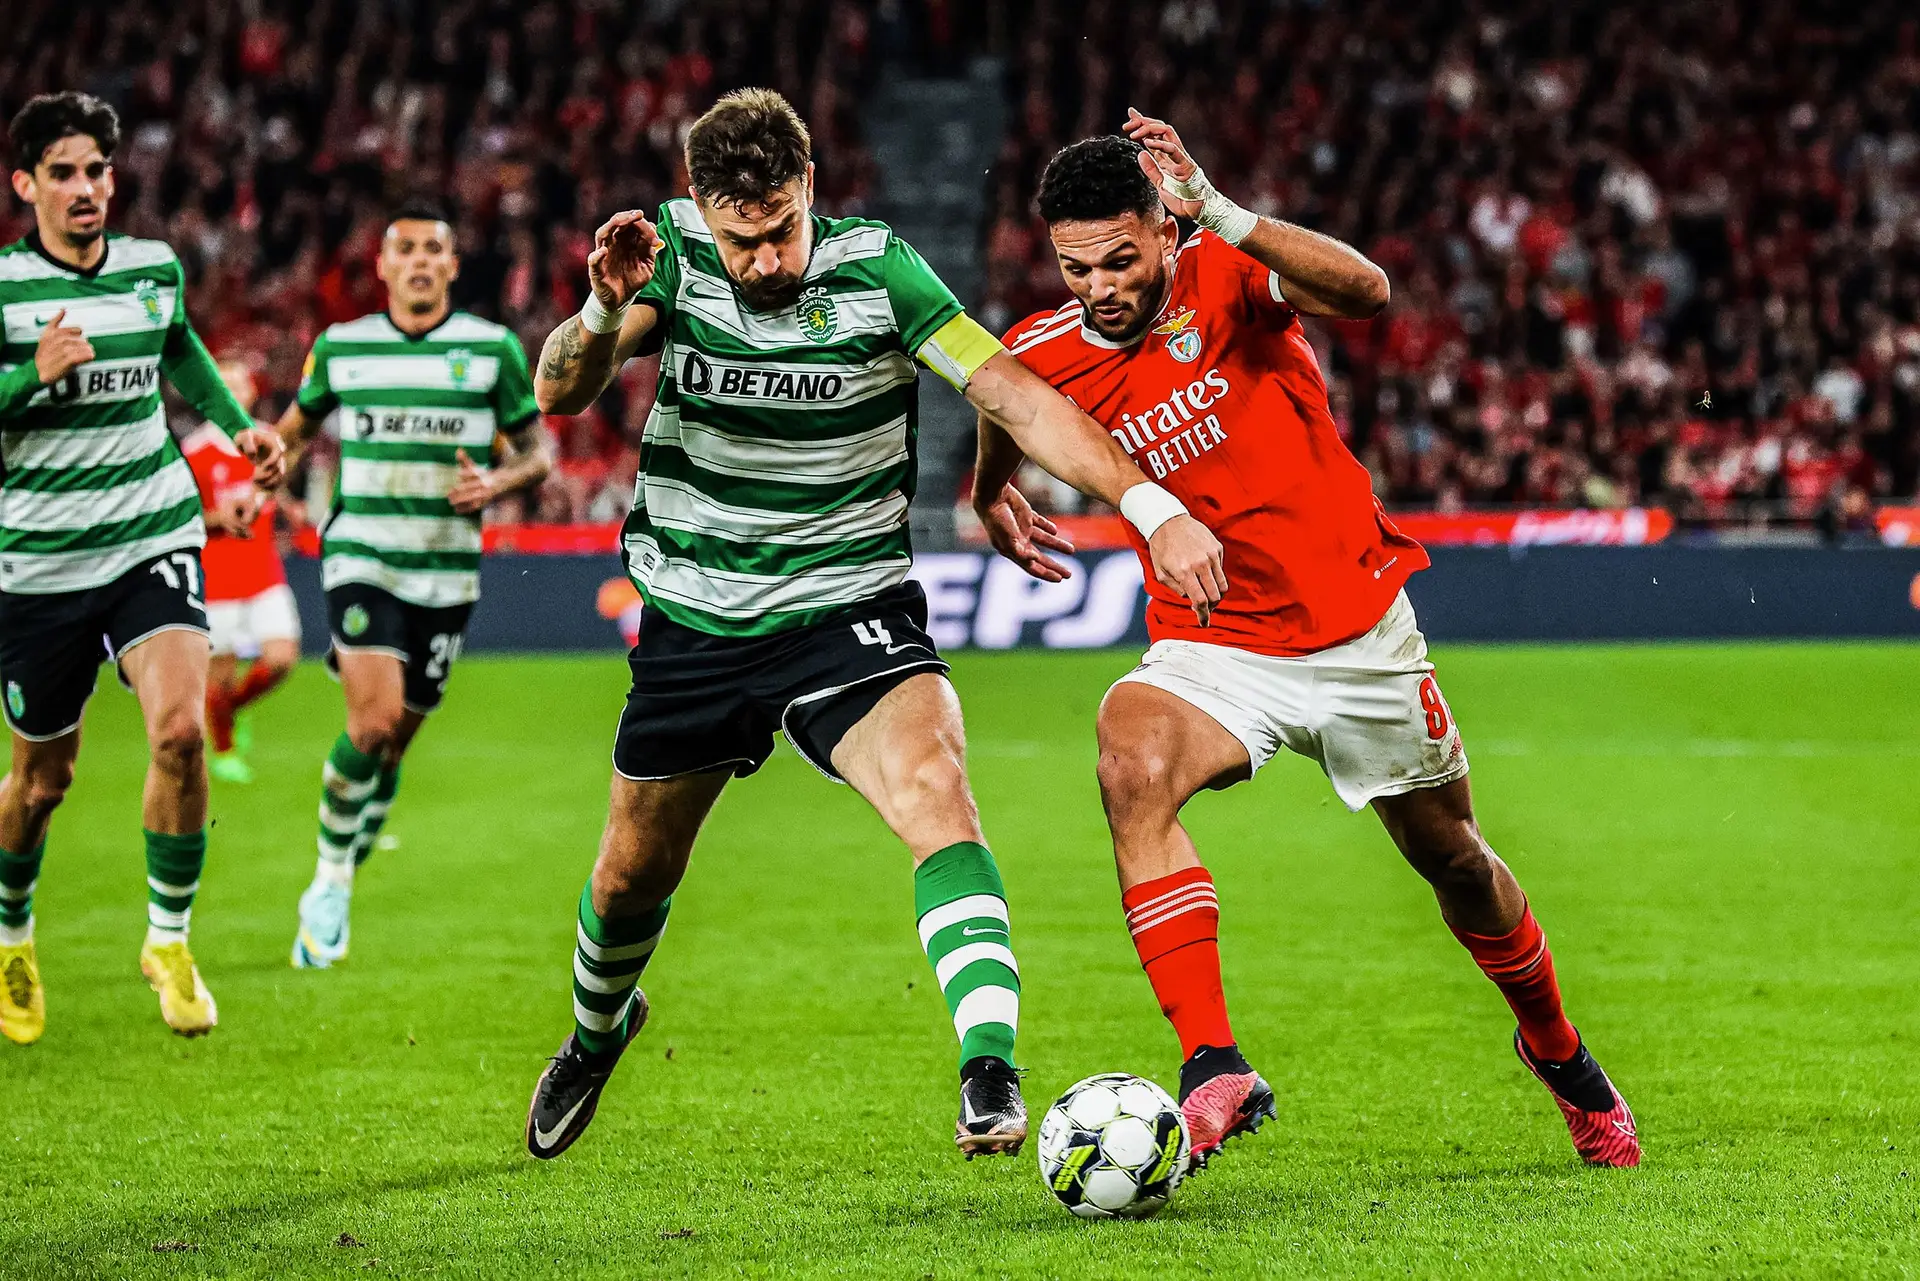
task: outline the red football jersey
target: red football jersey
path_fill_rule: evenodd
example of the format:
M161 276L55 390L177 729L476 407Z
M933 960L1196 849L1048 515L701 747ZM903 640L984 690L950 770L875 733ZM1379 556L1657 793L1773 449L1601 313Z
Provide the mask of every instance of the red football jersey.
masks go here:
M1372 493L1369 474L1342 442L1329 412L1326 385L1295 311L1282 300L1277 276L1209 231L1201 231L1178 251L1166 304L1141 339L1118 346L1083 325L1078 301L1021 322L1005 338L1012 353L1105 427L1149 477L1172 492L1221 540L1230 588L1207 628L1199 627L1186 600L1155 582L1144 540L1127 531L1147 570L1149 635L1155 640L1176 637L1286 657L1314 652L1354 639L1378 623L1410 575L1430 563L1421 545L1396 529Z
M247 600L286 580L273 532L273 503L264 501L246 539L210 528L202 556L207 601ZM227 438L217 429L200 431L186 441L186 457L194 473L204 508L213 508L237 493L252 490L253 464L240 455Z

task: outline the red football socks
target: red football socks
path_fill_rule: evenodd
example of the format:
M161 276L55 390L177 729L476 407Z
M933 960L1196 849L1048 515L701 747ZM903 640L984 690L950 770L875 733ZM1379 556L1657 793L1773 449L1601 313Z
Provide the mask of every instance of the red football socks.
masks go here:
M1184 1058L1190 1058L1203 1045L1226 1047L1234 1043L1223 992L1217 938L1219 910L1213 879L1204 867L1196 867L1139 884L1123 892L1122 903L1137 952L1164 1013L1180 1038Z
M246 706L276 687L285 674L257 662L250 665L247 673L233 689L230 695L231 706L236 710Z
M233 708L230 694L221 689L210 689L208 693L206 714L208 735L215 753L224 753L233 750Z
M1490 980L1498 986L1518 1020L1523 1041L1536 1057L1553 1063L1571 1059L1579 1050L1579 1036L1564 1014L1550 950L1545 935L1528 906L1517 926L1505 936L1492 937L1452 931Z

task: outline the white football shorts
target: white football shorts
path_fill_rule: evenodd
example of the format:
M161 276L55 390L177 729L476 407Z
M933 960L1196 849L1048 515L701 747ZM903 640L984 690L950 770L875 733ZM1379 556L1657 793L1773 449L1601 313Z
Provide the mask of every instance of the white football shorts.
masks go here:
M207 607L212 654L250 660L258 657L263 642L274 640L291 640L298 644L301 631L295 599L288 584L279 583L252 597L239 600L209 601Z
M1468 764L1457 726L1435 680L1412 605L1402 591L1375 627L1351 642L1299 657L1273 657L1236 648L1176 639L1158 640L1120 683L1137 682L1165 690L1209 715L1244 744L1256 772L1283 747L1319 763L1342 802L1356 812L1376 798L1444 784L1467 774Z

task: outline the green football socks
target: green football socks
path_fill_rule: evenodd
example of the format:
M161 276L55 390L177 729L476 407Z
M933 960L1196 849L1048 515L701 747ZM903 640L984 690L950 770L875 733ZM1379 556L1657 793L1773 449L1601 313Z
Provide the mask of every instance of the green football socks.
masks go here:
M148 920L147 943L154 944L184 942L187 937L192 909L205 859L207 841L204 829L195 833L175 835L145 831L148 895Z
M1020 996L1019 970L1010 945L1010 921L1002 883L992 853L980 843L964 842L943 848L924 861L915 872L915 904L919 935L953 1019L963 1064L980 1056L993 1056L1012 1066Z
M360 827L352 845L352 861L356 867L365 862L373 851L398 788L400 769L398 763L381 768L373 791L361 808Z
M26 854L16 854L0 849L0 945L17 946L31 940L33 919L32 908L33 894L45 848L44 839L38 847Z
M323 767L323 785L319 816L317 879L351 887L363 822L381 787L382 773L379 759L356 749L345 732L340 733ZM378 807L379 821L383 823L392 792ZM397 769L393 781L397 787Z
M603 1053L620 1048L625 1039L632 992L664 932L672 898L646 914L621 920L604 920L593 911L591 881L582 891L578 908L577 937L573 965L573 1002L576 1040L590 1053Z

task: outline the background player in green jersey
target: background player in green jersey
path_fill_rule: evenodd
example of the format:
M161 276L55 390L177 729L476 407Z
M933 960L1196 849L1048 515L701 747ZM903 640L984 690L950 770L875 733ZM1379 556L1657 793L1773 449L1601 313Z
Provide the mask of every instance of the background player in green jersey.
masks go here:
M961 1106L955 1141L968 1156L1018 1150L1028 1129L1013 1062L1020 984L1004 893L967 781L961 710L929 636L925 594L908 579L907 507L915 482L916 360L939 373L1009 432L1042 467L1125 512L1148 539L1156 572L1204 614L1226 589L1217 541L1168 493L1146 481L1106 432L1019 363L969 317L917 253L881 223L815 215L809 133L784 99L765 89L728 94L692 127L686 149L693 199L668 201L657 228L635 211L601 226L589 262L591 300L547 339L536 386L545 409L566 413L586 409L625 359L648 348L663 353L657 398L645 430L636 497L624 531L630 574L647 600L629 697L616 738L609 816L592 876L579 901L573 987L575 1027L536 1086L525 1133L533 1156L555 1157L584 1131L619 1055L648 1017L637 980L658 942L698 830L728 780L762 765L779 730L821 773L854 786L907 846L913 860L916 924L960 1037Z
M397 790L401 758L425 718L440 702L479 588L482 510L496 499L541 482L552 465L523 350L509 329L452 309L448 292L460 265L451 228L437 209L413 205L396 212L385 232L376 268L388 291L388 310L327 328L310 352L297 396L277 426L293 449L329 420L341 441L341 465L331 511L322 532L323 576L333 646L327 660L344 689L348 722L324 765L315 879L301 897L292 965L325 969L348 954L350 897L356 866L370 855ZM508 455L498 467L485 467L497 432L507 441Z
M112 659L140 703L151 752L142 803L148 886L148 929L139 960L169 1026L182 1035L202 1035L216 1025L217 1010L188 949L188 926L206 852L207 775L202 735L209 646L198 553L205 533L192 474L167 428L158 385L162 375L255 463L256 484L279 483L282 451L274 435L253 428L186 319L184 274L174 251L162 243L107 234L105 224L114 186L111 158L121 132L114 110L96 98L71 92L33 98L12 121L13 192L35 210L36 231L0 252L0 680L12 743L11 769L0 783L0 1035L23 1045L42 1035L45 1009L33 939L32 899L50 820L73 779L82 713L103 660Z

